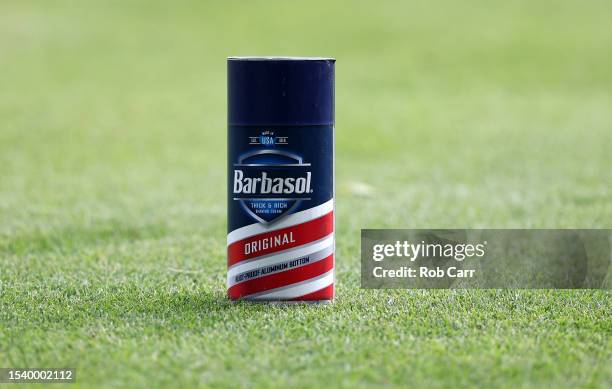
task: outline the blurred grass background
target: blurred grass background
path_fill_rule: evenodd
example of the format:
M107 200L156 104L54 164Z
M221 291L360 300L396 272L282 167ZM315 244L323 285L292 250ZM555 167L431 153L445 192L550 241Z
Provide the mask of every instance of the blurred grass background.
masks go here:
M364 291L359 289L359 228L527 227L612 228L612 4L605 1L415 2L139 1L4 1L0 2L0 366L5 367L77 366L79 384L136 385L306 386L326 383L342 386L394 385L437 386L608 386L612 380L610 339L612 304L608 291ZM230 55L334 56L337 60L337 188L338 300L330 307L270 307L228 303L224 298L225 260L226 57Z

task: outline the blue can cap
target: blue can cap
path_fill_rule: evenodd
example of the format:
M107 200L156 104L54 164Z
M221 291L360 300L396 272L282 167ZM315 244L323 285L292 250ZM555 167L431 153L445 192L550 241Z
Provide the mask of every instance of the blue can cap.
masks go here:
M228 76L228 125L334 125L334 70L335 58L288 57L229 57L227 62Z

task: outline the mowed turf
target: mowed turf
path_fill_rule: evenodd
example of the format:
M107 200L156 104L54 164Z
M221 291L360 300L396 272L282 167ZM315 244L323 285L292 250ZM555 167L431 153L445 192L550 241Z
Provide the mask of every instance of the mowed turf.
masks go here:
M309 386L520 387L609 387L612 383L612 303L609 291L392 291L359 289L359 234L361 228L538 228L612 228L612 3L604 1L433 2L301 2L3 1L0 5L0 367L77 367L77 386L202 386L305 387ZM225 297L225 208L226 88L225 58L229 55L270 55L333 56L337 58L337 300L329 306L231 304Z

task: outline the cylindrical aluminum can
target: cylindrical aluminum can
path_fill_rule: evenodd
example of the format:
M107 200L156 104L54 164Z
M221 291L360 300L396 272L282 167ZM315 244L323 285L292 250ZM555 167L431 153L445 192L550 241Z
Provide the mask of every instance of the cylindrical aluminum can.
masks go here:
M227 62L228 78L228 227L227 243L228 263L227 285L229 298L262 301L330 301L334 296L334 71L335 60L329 58L263 57L230 57Z

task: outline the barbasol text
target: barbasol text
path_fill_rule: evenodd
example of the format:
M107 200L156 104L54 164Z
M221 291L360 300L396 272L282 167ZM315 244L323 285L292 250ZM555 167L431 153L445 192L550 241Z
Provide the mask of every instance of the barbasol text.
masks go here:
M273 175L265 171L261 172L261 176L257 177L245 177L244 170L234 170L233 193L236 194L300 194L311 193L311 179L312 173L308 170L303 177L270 177Z

